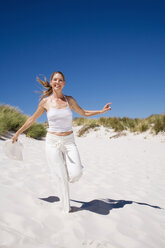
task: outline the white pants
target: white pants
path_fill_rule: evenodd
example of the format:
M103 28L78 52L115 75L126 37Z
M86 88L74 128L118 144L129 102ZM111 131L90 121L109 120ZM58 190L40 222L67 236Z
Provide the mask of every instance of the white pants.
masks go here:
M64 212L68 212L71 210L70 203L69 187L68 182L74 183L74 182L78 181L81 176L83 173L83 168L84 168L81 163L80 156L77 147L75 143L74 134L72 133L66 136L59 136L47 132L45 146L47 160L49 168L51 173L52 179L56 185L60 198L62 202L63 210Z

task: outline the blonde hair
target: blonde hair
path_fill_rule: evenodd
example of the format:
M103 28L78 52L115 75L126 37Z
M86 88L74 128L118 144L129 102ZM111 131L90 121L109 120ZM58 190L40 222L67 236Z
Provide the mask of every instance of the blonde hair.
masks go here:
M46 87L46 90L42 90L41 92L37 92L37 93L41 93L42 94L40 98L40 100L41 100L46 97L52 94L53 90L52 91L52 86L50 84L47 80L45 76L44 75L44 80L42 80L37 76L36 78L38 82L44 86L45 89ZM54 75L58 73L62 75L64 81L65 81L65 77L63 73L60 71L55 71L57 72L53 72L50 78L50 82L52 80Z

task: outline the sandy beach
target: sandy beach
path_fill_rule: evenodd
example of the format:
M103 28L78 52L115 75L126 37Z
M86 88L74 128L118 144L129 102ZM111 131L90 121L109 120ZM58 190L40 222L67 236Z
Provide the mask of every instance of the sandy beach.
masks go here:
M119 137L111 137L117 134L102 127L95 131L91 131L82 137L77 137L77 132L80 127L74 127L75 138L80 154L82 163L84 167L84 173L80 180L74 184L70 184L70 191L72 212L67 214L62 212L59 198L51 178L45 155L45 141L29 138L22 134L18 137L24 146L23 154L24 160L20 161L12 160L6 157L2 149L4 142L3 138L0 141L0 248L89 248L165 248L165 182L164 178L165 172L165 135L161 134L155 135L150 134L149 131L141 134L135 134L127 132Z

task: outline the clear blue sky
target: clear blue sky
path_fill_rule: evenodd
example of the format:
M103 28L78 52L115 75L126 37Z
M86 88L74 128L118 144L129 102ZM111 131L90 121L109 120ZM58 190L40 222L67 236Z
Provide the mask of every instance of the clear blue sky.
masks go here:
M39 95L34 92L39 90L40 85L36 80L36 76L43 74L49 79L53 71L59 70L64 73L66 80L66 85L64 89L64 94L73 96L82 108L90 110L99 110L108 102L112 102L112 110L104 114L95 116L95 118L109 116L146 117L152 114L157 114L165 112L165 1L139 0L93 0L66 1L62 0L6 1L1 2L0 14L1 32L0 60L1 64L0 69L1 88L0 103L16 106L25 114L32 115L37 108L39 101ZM46 121L46 113L37 120L40 122ZM79 116L78 114L74 113L74 117Z

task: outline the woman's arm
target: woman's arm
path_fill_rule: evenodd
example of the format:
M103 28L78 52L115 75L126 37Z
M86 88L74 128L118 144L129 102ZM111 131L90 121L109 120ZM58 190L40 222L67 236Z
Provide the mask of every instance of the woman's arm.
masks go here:
M69 99L69 103L72 109L79 114L83 116L91 116L104 113L109 110L111 110L111 107L109 105L113 103L108 103L104 106L102 110L91 111L89 110L85 110L80 107L74 98L70 96Z
M35 113L30 117L28 118L24 124L15 134L12 138L12 142L13 144L16 140L17 141L19 135L31 126L44 112L45 110L44 105L45 101L43 99L39 104L37 109Z

